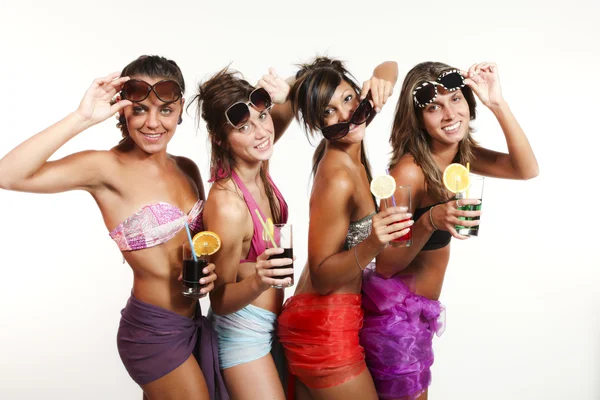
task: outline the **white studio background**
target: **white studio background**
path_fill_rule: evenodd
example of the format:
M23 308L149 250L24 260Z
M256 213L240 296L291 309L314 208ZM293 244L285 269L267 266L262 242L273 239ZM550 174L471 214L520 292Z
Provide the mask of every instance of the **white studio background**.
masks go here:
M443 61L466 70L474 62L497 61L506 99L530 138L540 166L540 177L526 182L487 179L480 237L463 242L455 241L441 300L447 308L447 331L433 342L436 355L430 399L600 399L600 273L595 238L600 220L592 192L599 146L597 74L600 63L598 17L600 7L593 0L475 2L427 1L316 1L267 3L242 1L130 2L108 0L103 2L3 0L0 4L0 61L2 126L0 157L24 140L74 110L93 79L119 70L141 54L160 54L177 61L185 74L190 99L197 83L231 62L253 83L272 65L285 77L295 72L295 64L323 53L343 59L360 82L369 78L374 66L387 59L399 63L400 78L393 97L367 131L367 145L375 176L384 173L389 153L388 137L402 78L414 64L427 60ZM110 238L92 198L85 192L44 195L0 191L0 399L140 399L141 391L124 370L116 349L116 334L120 313L130 293L133 275ZM271 173L289 202L294 230L297 275L305 262L310 168L313 149L295 122L276 148ZM197 133L191 112L170 144L169 152L195 159L206 182L208 175L208 153L204 123ZM60 149L52 159L85 149L110 149L120 138L114 118L83 133ZM505 152L504 135L490 112L480 104L475 137L485 146Z

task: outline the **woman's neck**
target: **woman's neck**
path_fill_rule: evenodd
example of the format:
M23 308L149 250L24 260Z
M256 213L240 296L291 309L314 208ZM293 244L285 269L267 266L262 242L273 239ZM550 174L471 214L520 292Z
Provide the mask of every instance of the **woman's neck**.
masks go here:
M144 151L138 146L130 139L117 146L119 149L131 159L136 162L146 163L155 165L159 167L167 167L170 157L165 149L159 152L155 153L148 153Z
M242 161L238 161L233 168L235 172L245 185L248 186L248 184L257 184L260 180L260 171L262 166L262 162L250 164Z
M327 141L326 146L326 150L332 150L332 149L344 152L351 158L353 162L357 163L361 163L362 153L362 141L358 143L338 143L334 141Z
M449 165L453 162L458 152L459 148L459 144L457 144L450 146L440 144L436 142L432 142L431 150L433 159L442 171Z

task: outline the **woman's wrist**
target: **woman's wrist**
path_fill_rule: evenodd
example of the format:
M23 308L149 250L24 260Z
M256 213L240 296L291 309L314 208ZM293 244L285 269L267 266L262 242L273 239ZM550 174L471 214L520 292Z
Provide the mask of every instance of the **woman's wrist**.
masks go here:
M499 118L504 114L505 114L510 111L510 109L507 102L503 99L502 100L498 102L493 104L489 104L488 107L497 118Z
M435 231L439 229L434 222L433 215L433 209L438 205L436 205L430 208L428 213L429 215L429 219L431 226L434 232Z
M86 118L81 115L76 111L74 111L69 114L66 119L70 120L72 124L72 128L78 133L79 133L94 125L90 120Z

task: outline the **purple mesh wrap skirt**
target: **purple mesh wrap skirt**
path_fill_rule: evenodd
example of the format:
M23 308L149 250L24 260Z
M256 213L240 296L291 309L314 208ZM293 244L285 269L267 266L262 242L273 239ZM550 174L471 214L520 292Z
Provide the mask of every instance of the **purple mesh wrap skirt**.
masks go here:
M444 307L438 302L415 294L411 288L411 277L401 277L397 276L387 279L376 273L372 263L363 273L362 296L362 304L364 311L364 321L360 336L360 343L365 349L366 362L373 378L380 399L395 399L400 398L415 399L427 389L431 381L431 373L430 368L434 360L432 341L434 334L441 335L443 328Z

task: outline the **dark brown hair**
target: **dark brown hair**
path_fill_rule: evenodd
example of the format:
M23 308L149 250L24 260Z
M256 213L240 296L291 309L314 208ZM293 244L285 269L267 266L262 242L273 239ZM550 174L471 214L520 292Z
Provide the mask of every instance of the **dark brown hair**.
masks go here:
M424 126L423 117L424 108L419 108L414 104L413 93L414 89L423 82L436 80L440 74L453 68L447 64L436 62L423 62L412 68L407 74L404 80L397 105L390 140L392 148L392 158L390 162L390 169L395 166L406 153L412 155L416 163L424 172L428 194L438 201L444 201L447 197L447 192L443 185L441 172L433 159L430 146L431 138ZM459 149L453 161L464 165L472 160L473 155L472 151L478 144L472 137L473 128L469 127L469 132L459 144ZM465 86L461 90L468 104L471 121L476 118L476 102L473 92L469 87Z
M177 64L173 61L161 56L151 55L143 55L138 58L126 66L121 72L121 76L143 76L151 78L161 78L174 80L179 84L182 90L182 95L185 91L185 83L182 72ZM122 138L121 143L126 140L129 136L124 115L120 115L117 127L122 131Z
M203 83L199 84L197 93L190 103L197 103L197 110L198 124L201 117L205 122L211 146L211 159L210 163L211 179L217 182L230 178L235 164L235 157L228 140L229 133L233 128L228 124L225 114L226 110L233 104L240 101L247 102L250 94L255 88L246 81L239 72L226 67ZM267 176L268 166L268 161L264 161L261 166L260 175L269 202L271 213L275 223L281 223L281 211L270 181Z
M311 63L301 64L294 83L291 89L290 94L292 109L297 120L303 126L308 137L315 137L324 126L324 112L336 89L344 79L359 95L360 88L353 77L346 69L341 61L323 57L318 57ZM325 151L326 139L322 138L314 152L312 172L314 176ZM365 153L364 143L361 143L361 162L365 166L369 182L372 180L371 168Z

